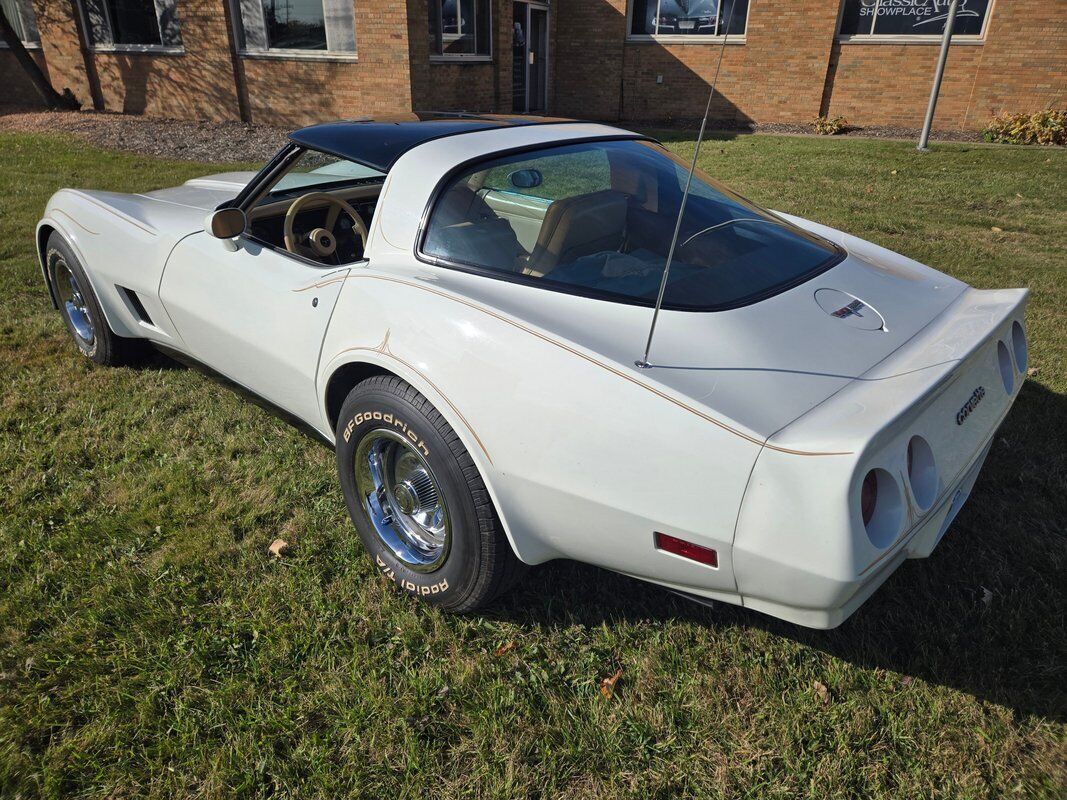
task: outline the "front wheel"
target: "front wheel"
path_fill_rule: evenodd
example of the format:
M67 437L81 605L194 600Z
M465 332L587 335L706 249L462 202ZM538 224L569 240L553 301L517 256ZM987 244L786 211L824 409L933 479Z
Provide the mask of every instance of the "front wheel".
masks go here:
M395 376L376 376L359 383L347 397L338 420L336 456L340 480L349 513L364 544L379 571L405 591L451 611L464 612L483 606L514 584L523 566L513 553L476 465L453 430L429 401L408 384Z
M46 246L46 264L59 309L70 335L81 352L97 364L111 366L132 363L144 354L144 344L142 340L120 337L111 330L83 267L71 249L58 233L51 233Z

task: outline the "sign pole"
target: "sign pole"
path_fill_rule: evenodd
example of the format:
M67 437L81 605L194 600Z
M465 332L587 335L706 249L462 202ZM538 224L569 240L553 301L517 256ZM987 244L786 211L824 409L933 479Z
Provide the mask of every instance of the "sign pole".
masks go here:
M929 150L928 143L936 106L946 64L959 0L950 0L950 5L946 17L940 52L933 84L925 119L917 149L923 153Z

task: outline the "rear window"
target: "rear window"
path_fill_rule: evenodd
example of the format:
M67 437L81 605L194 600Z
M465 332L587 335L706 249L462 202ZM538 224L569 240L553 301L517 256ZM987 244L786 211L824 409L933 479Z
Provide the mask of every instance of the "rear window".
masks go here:
M466 168L449 180L437 197L424 233L420 255L437 262L546 288L610 300L651 305L656 300L689 168L657 143L627 140L570 144L488 160ZM844 256L835 246L746 201L700 172L694 176L665 293L664 307L685 310L714 310L745 305L789 288L838 263Z

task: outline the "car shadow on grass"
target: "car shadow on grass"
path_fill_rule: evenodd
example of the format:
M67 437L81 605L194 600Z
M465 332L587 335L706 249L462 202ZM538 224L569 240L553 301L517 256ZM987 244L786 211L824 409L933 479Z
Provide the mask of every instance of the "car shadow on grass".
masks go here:
M1018 716L1032 715L1059 722L1067 720L1065 560L1063 521L1067 518L1067 453L1067 398L1029 380L1008 419L999 431L971 498L930 559L907 561L848 621L834 631L809 630L751 611L721 603L709 608L676 596L658 587L575 562L555 562L531 571L523 585L486 613L526 626L551 628L656 621L689 623L711 629L748 628L765 630L867 670L885 670L961 691L1011 709Z

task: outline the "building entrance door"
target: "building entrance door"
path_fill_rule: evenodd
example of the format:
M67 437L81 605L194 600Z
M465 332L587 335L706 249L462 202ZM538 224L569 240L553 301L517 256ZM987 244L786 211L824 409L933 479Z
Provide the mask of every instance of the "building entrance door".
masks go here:
M546 5L530 2L513 2L514 23L513 34L513 75L512 88L514 113L543 114L547 108L548 24L549 9Z

